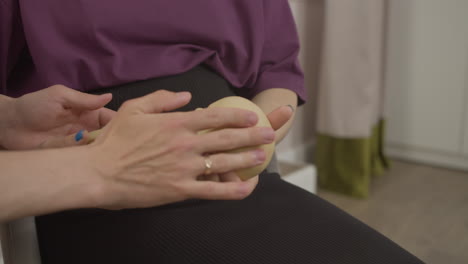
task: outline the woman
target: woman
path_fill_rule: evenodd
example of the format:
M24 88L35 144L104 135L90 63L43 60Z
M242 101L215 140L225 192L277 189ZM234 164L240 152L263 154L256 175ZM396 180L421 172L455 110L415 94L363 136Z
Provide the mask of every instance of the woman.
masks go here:
M10 54L1 67L4 93L14 96L59 83L78 89L95 93L111 92L114 98L109 107L116 110L125 100L146 94L156 89L187 90L193 93L193 101L181 110L188 110L204 106L222 97L237 94L247 97L256 103L267 113L280 106L290 105L294 108L306 99L302 73L297 62L298 41L292 16L286 0L132 1L72 1L64 2L52 1L8 0L3 6L5 34L1 50ZM237 202L193 200L149 209L116 211L90 210L71 211L37 218L42 259L44 263L112 263L420 263L417 259L371 229L320 199L282 181L277 174L263 172L256 190L246 199ZM288 123L276 131L276 139L280 141L290 127ZM25 34L13 30L22 27Z

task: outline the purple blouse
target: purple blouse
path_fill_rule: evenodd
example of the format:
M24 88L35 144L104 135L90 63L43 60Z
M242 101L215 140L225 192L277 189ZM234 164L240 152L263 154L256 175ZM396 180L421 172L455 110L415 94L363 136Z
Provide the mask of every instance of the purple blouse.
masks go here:
M244 95L250 98L262 91L271 88L286 88L295 91L303 101L306 97L303 73L298 62L299 42L293 17L287 0L82 0L78 1L50 0L0 0L0 93L15 97L56 84L62 84L77 90L85 91L152 78L182 73L201 63L205 63L224 77L234 86L242 89Z

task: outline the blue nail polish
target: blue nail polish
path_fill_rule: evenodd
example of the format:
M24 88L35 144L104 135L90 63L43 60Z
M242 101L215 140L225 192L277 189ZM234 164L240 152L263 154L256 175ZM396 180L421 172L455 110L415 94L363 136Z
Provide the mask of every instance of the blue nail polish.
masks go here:
M83 134L84 130L80 130L75 136L75 141L78 142L83 139Z

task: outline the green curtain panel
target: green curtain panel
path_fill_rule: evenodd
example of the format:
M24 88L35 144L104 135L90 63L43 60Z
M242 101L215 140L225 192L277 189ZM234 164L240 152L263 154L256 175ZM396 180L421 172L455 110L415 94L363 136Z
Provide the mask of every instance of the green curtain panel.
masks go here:
M386 0L328 0L325 4L325 17L324 40L320 71L320 82L317 101L317 146L315 156L315 162L318 169L319 186L326 189L353 196L363 198L368 197L370 183L373 176L381 174L388 166L388 162L383 153L383 140L385 128L383 119L384 83L383 79L384 68L385 18Z
M366 138L343 138L335 137L323 134L318 135L316 155L316 164L318 171L320 187L355 197L362 198L367 198L369 194L369 187L372 177L382 174L389 166L389 162L384 153L383 148L385 125L384 119L374 126L371 136Z

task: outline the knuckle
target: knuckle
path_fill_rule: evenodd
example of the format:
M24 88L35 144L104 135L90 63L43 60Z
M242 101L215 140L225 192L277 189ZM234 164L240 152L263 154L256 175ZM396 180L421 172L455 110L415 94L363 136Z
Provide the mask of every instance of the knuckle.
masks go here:
M227 161L227 155L225 154L218 154L217 157L212 157L212 170L218 172L218 173L222 173L229 170L229 164Z
M262 143L263 141L263 133L261 128L253 128L249 129L249 138L252 143Z
M175 137L172 141L172 147L173 151L181 153L193 152L196 146L196 144L195 140L190 137Z
M183 140L181 148L184 152L191 152L195 149L196 145L195 141L193 139L189 138Z
M184 164L180 165L180 169L182 173L183 171L184 176L194 176L199 174L198 172L202 167L201 163L198 167L195 163L191 162L184 162Z
M234 135L232 131L221 131L218 136L218 140L227 148L230 149L235 148L237 144L236 140L236 136Z
M246 124L247 121L249 116L250 116L251 112L247 110L240 109L236 109L236 110L237 111L233 112L233 117L234 121L238 123L243 125Z
M223 123L223 118L220 111L217 111L220 109L207 109L206 113L205 111L206 116L210 121L213 127L221 127Z
M180 131L186 122L187 118L185 118L182 114L178 113L170 113L170 119L168 115L167 117L169 118L166 118L164 123L167 128L171 130L172 130L173 134L176 131Z
M232 117L235 121L240 122L245 120L246 116L246 111L241 109L232 109L235 110L230 113L232 113Z
M185 199L190 198L192 194L191 193L189 188L184 184L180 182L176 182L172 183L170 188L172 189L173 194L177 197L181 199Z
M237 168L247 168L252 166L256 164L256 162L251 153L249 152L244 152L242 153L237 153L235 158L232 159L236 161Z
M183 114L178 114L174 116L174 117L171 121L173 122L171 123L175 128L180 129L184 128L188 120L187 119Z
M174 131L178 131L177 130L180 126L180 121L175 119L171 119L173 120L169 120L165 121L163 125L161 125L162 128L168 132L170 132L174 133Z
M135 99L130 99L132 100L128 100L124 102L121 106L122 111L123 110L127 110L133 108L135 104Z
M156 95L161 96L166 96L171 94L172 92L162 89L164 90L159 90L155 92Z
M237 167L240 168L244 168L252 164L251 159L249 153L243 152L245 153L240 153L234 154L235 156L231 159L234 161L235 161Z
M216 187L214 182L208 182L210 181L206 182L204 189L204 193L207 195L212 195L216 191Z
M235 186L230 186L230 188L227 188L226 192L225 193L225 197L226 199L235 200L241 200L245 198L247 196L243 193L238 191L238 188Z

